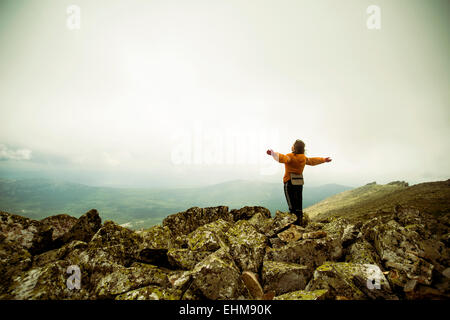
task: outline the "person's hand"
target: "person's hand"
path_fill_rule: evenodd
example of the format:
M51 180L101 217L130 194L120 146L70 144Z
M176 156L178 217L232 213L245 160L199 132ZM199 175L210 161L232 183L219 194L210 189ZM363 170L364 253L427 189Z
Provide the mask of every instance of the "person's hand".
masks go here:
M333 160L329 157L326 157L325 160L325 162L330 162Z
M269 155L273 155L272 154L273 151L270 149L269 149L265 152Z

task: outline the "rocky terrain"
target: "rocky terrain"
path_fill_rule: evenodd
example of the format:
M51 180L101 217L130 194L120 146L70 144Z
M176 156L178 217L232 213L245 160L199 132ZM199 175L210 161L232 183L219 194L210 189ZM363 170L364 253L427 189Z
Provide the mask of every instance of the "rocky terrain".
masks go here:
M309 300L334 299L340 300L367 299L448 299L450 295L450 249L450 216L448 212L438 217L415 207L397 205L357 219L334 216L312 221L306 216L301 226L294 225L296 216L278 211L273 218L265 207L246 207L231 210L224 206L204 208L195 207L166 217L161 224L143 231L133 231L110 221L102 222L97 210L93 209L78 218L65 215L56 215L39 221L0 211L0 299L182 299L187 300L210 299L215 300L242 299ZM79 288L73 286L71 266L77 266L80 271Z

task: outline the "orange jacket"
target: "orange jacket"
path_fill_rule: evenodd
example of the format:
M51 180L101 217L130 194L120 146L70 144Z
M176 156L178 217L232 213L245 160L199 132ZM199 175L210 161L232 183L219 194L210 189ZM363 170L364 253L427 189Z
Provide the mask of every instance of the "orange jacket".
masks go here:
M290 173L302 174L304 169L305 165L310 165L312 166L324 163L326 158L318 157L313 157L309 158L302 154L298 154L290 153L285 155L278 152L278 161L285 164L285 173L283 179L283 184L290 180Z

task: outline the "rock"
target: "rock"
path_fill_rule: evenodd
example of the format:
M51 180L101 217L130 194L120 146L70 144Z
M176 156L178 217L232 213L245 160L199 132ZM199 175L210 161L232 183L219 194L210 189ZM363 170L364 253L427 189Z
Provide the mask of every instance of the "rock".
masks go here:
M162 224L170 229L172 233L175 237L184 234L188 234L192 232L198 228L204 225L215 221L219 219L222 219L229 222L233 222L233 217L228 211L228 206L220 206L218 207L211 207L205 208L193 207L185 211L170 215L163 220Z
M297 220L297 218L295 214L281 212L277 211L274 218L267 218L261 214L257 214L252 217L248 222L255 227L257 231L261 233L270 238L274 236L281 231Z
M350 224L344 228L343 233L341 238L342 246L345 248L355 242L360 234L360 225L356 225Z
M396 269L406 274L409 279L417 279L420 283L431 284L433 265L424 260L419 257L421 251L417 244L420 242L420 236L415 232L407 230L394 220L391 220L384 224L377 225L374 229L375 234L374 239L375 247L384 265L388 269Z
M325 232L332 238L340 241L344 248L344 240L346 246L350 244L351 240L356 239L356 237L359 232L354 225L351 225L347 219L338 217L339 218L331 218L329 223L323 224L323 231ZM356 232L356 235L353 234Z
M38 267L42 267L48 264L55 262L59 260L63 260L69 253L76 249L83 249L87 248L87 243L82 241L75 240L69 243L58 249L54 249L35 256L33 259L33 268Z
M258 212L249 219L248 222L253 226L254 226L257 231L264 234L267 231L269 231L271 226L273 222L273 219L267 217L263 214Z
M257 273L263 260L267 243L267 238L263 235L256 231L256 230L247 220L241 220L236 223L226 232L227 242L229 246L230 253L237 265L241 271L251 271Z
M146 230L135 232L142 237L142 242L139 249L167 249L175 247L179 247L175 244L175 240L169 228L160 226L161 225L156 225Z
M5 239L2 241L0 241L0 295L6 293L8 287L10 286L12 278L16 277L17 275L26 270L31 266L32 262L32 257L30 253L26 250L19 244Z
M171 286L168 277L168 273L155 266L139 263L133 263L132 267L126 268L121 266L113 272L105 275L98 282L94 291L97 298L103 299L108 298L110 299L116 296L138 288L150 285L158 285L162 287L167 287Z
M279 248L283 247L286 243L281 240L280 238L276 237L275 238L271 238L269 239L270 245L273 248Z
M416 288L418 284L418 281L416 280L410 280L405 284L404 289L405 294L408 294L413 292Z
M128 266L135 261L141 261L146 262L151 259L143 259L145 258L140 250L140 244L142 243L142 239L136 232L120 226L112 221L106 221L103 225L92 238L88 245L89 256L95 256L97 255L110 261L124 266Z
M328 299L328 290L320 290L308 291L301 290L297 291L286 293L282 295L278 296L275 297L274 300L323 300Z
M450 298L450 294L446 294L435 288L428 286L420 284L417 280L409 280L404 288L405 298L409 300L447 300Z
M256 214L260 214L263 217L267 218L271 218L271 214L269 210L266 208L259 206L246 206L240 209L234 209L230 211L230 212L233 217L233 221L245 220L249 220L251 218Z
M23 217L18 215L10 214L6 212L0 211L0 234L3 234L4 239L18 244L23 248L30 252L33 255L51 249L52 237L52 228L42 224L38 221Z
M299 227L301 226L292 225L287 229L277 234L278 238L284 242L294 242L300 239L302 239L302 237L305 231L305 228Z
M334 261L338 259L342 256L342 248L339 241L331 239L329 236L325 238L317 239L309 239L292 242L280 248L267 248L264 260L273 261L296 263L296 264L305 265L311 268L315 268L327 261Z
M208 257L197 264L192 271L193 281L191 287L194 291L198 291L203 296L208 299L215 300L244 299L251 297L241 277L241 273L230 255L222 248L208 256Z
M190 271L175 271L170 274L168 278L172 286L172 288L178 289L182 291L186 291L190 286L192 282L192 272Z
M316 239L323 238L327 236L327 233L323 231L315 231L313 232L303 233L302 238L303 239Z
M450 279L450 267L449 267L445 269L442 273L446 278Z
M67 269L70 265L70 263L66 261L58 261L45 266L31 269L19 275L13 279L13 283L9 289L9 293L13 300L57 300L68 299L70 300L89 299L90 297L89 293L84 287L83 273L81 276L81 288L70 290L66 283L69 276Z
M85 242L89 242L97 231L101 228L101 219L96 209L92 209L83 215L82 215L70 229L70 230L65 233L61 236L56 239L55 242L56 246L61 246L67 243L72 241L77 240Z
M209 251L197 251L199 250L194 251L189 249L169 249L167 253L169 263L174 267L177 268L189 270L193 268L196 264L205 258L213 252Z
M366 264L376 264L376 265L380 264L380 260L378 256L374 247L370 243L363 239L361 239L354 243L348 248L347 253L345 260L346 262Z
M202 226L198 228L194 231L187 235L187 242L189 250L200 251L214 251L225 245L224 241L226 237L225 232L230 228L231 224L223 219L219 219L213 222Z
M390 299L395 299L396 297L392 295L391 289L387 280L377 265L363 264L357 264L341 262L326 262L315 270L313 277L306 287L306 290L328 289L335 296L337 295L346 297L350 299L360 300L371 299L379 297Z
M57 214L59 215L50 216L45 218L41 220L40 221L41 224L52 228L53 229L52 240L54 240L60 237L69 231L75 225L78 220L78 219L69 215L65 214Z
M312 269L308 267L292 263L269 261L264 261L262 272L262 279L265 292L273 290L277 296L288 292L302 290L304 290L313 273Z
M170 288L162 288L157 286L151 285L124 293L119 295L114 299L119 300L178 300L182 297L183 292L179 290Z
M256 275L252 272L246 271L242 273L242 279L244 282L249 292L253 299L260 300L264 297L264 292L258 280Z
M271 237L273 236L297 220L297 216L294 214L277 211L275 216L273 219L272 223L269 227L269 229L263 230L266 232L264 232L267 237Z

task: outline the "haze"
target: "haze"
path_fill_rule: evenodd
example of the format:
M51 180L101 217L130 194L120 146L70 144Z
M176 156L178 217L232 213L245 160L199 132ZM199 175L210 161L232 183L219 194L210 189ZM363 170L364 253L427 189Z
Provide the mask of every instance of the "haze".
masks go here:
M198 0L181 1L84 1L2 0L0 6L0 177L53 177L93 185L151 187L199 186L237 179L281 182L284 169L265 154L267 147L286 154L296 139L305 140L308 156L331 156L331 163L305 169L305 182L311 185L334 183L355 186L374 181L385 183L395 180L405 180L412 183L450 179L449 142L450 2L446 0L346 1L285 1ZM381 30L368 29L366 8L374 3L381 8ZM81 9L79 29L69 29L67 7L74 4Z

